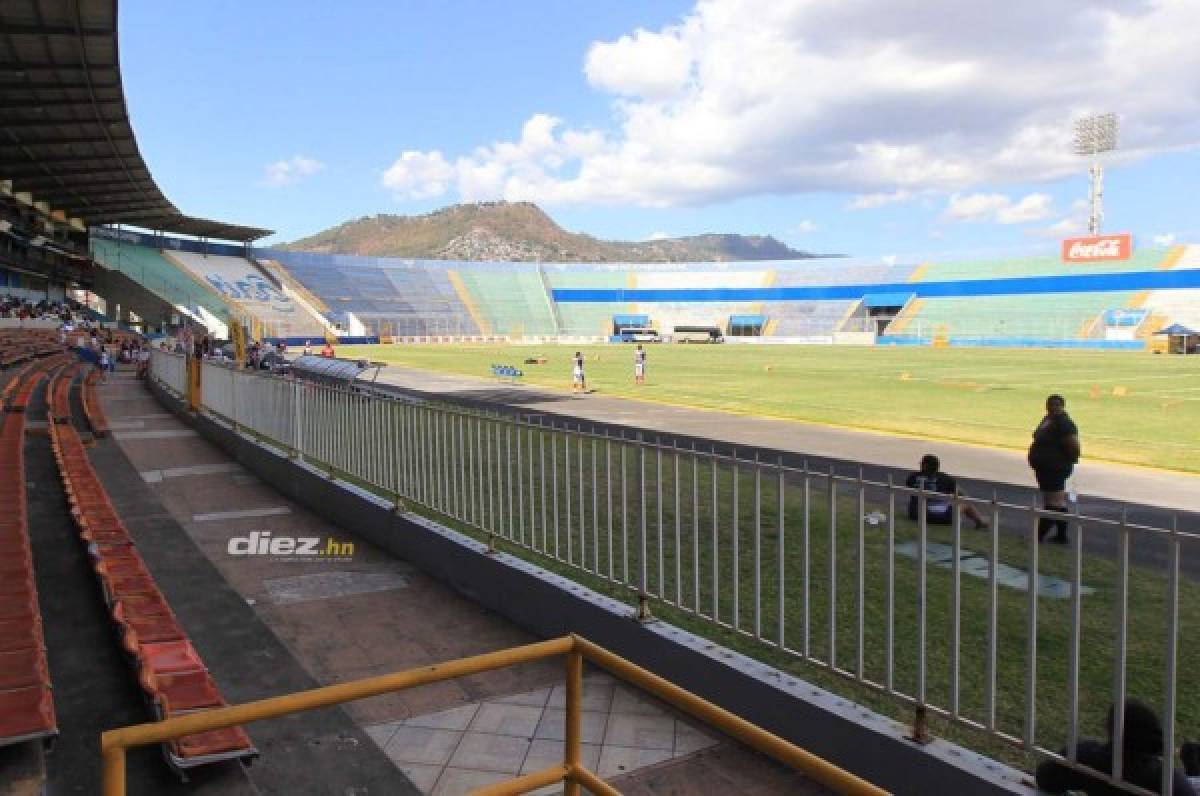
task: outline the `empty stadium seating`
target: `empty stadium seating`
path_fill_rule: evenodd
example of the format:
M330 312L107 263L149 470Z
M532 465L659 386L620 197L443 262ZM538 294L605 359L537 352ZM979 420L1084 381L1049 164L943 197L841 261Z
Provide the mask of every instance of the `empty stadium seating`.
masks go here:
M448 271L457 264L448 262L315 254L272 250L269 258L283 264L304 287L322 300L334 316L352 313L365 324L369 334L430 336L435 335L473 336L483 333L451 282Z
M94 236L91 240L93 258L104 267L121 272L185 314L200 322L221 336L230 319L236 315L231 309L230 304L211 286L199 280L187 271L166 260L158 250L149 247L122 243Z
M109 432L109 427L97 394L96 387L102 374L97 370L92 370L85 378L83 389L83 403L85 416L94 436L99 437L106 437Z
M164 258L211 286L228 302L242 309L254 320L261 324L267 337L323 336L324 328L320 319L310 314L306 308L294 301L267 277L258 265L245 258L213 254L167 250L163 252Z
M0 746L57 735L57 727L33 566L28 524L24 454L26 420L23 406L18 410L4 412L0 429L0 522ZM43 368L28 368L13 377L10 383L17 382L12 394L25 394L27 384L36 384L46 376Z
M1016 344L1089 337L1099 316L1107 310L1128 305L1135 295L1129 292L1096 292L1021 295L1017 296L981 296L923 299L917 311L907 318L901 328L889 330L889 335L902 339L928 340L940 334L955 340L1009 341ZM1064 265L1058 256L1037 256L993 260L938 262L928 264L921 269L921 281L938 281L1060 275L1082 267ZM1166 251L1160 249L1136 250L1130 260L1088 263L1085 272L1094 273L1152 270L1162 261Z
M162 719L227 704L203 661L154 580L91 465L80 436L71 425L51 424L50 429L52 446L74 520L85 545L116 632L154 717ZM164 751L171 765L181 771L212 762L253 757L259 753L242 727L189 735L165 744Z
M469 295L483 334L519 337L555 336L558 332L552 301L540 273L523 264L506 264L499 267L474 267L470 269L457 269L450 272L452 279L458 279Z
M1159 321L1156 326L1164 326L1170 323L1179 323L1192 329L1200 329L1200 289L1169 290L1151 291L1142 301L1141 306L1154 315ZM1181 246L1169 264L1172 270L1193 269L1200 269L1200 246L1194 245Z

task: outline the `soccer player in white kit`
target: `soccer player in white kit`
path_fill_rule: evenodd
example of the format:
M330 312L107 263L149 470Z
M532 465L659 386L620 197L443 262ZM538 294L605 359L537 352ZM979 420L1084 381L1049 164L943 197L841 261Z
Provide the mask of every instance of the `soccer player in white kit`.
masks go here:
M581 352L577 351L573 358L573 381L572 388L573 392L586 391L586 383L583 364L584 360Z
M634 362L635 385L644 385L645 381L646 352L641 344L638 344L635 351Z

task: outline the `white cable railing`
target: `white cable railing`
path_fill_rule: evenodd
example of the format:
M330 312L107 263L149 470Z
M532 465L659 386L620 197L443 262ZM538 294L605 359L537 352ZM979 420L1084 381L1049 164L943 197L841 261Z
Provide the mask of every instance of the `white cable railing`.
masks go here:
M1162 712L1166 745L1200 731L1200 683L1177 675L1181 651L1195 663L1196 647L1181 648L1180 606L1200 600L1200 589L1180 568L1200 540L1194 528L1181 529L1178 517L1157 525L1129 521L1127 511L1069 515L1069 545L1038 545L1038 522L1064 515L992 498L948 496L763 456L759 452L676 446L595 429L552 427L536 419L496 415L369 392L325 386L203 364L203 410L326 471L532 557L598 588L618 589L633 598L643 619L660 610L725 643L749 643L771 662L800 660L882 696L882 705L907 706L919 737L926 717L936 717L1016 748L1074 766L1080 738L1104 733L1104 711L1132 696L1152 703ZM152 358L153 376L173 388L180 378L172 355ZM930 500L951 502L951 523L929 522ZM1116 721L1114 774L1100 777L1120 781L1122 722ZM964 528L968 506L989 523L990 530Z

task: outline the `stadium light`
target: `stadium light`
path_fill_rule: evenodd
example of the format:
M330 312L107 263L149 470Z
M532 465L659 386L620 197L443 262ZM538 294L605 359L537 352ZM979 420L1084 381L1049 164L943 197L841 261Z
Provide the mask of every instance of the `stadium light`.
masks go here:
M1076 154L1093 158L1089 168L1090 184L1090 204L1089 233L1094 236L1100 234L1100 226L1103 215L1102 205L1103 193L1103 169L1098 156L1102 153L1117 149L1118 118L1115 113L1106 113L1082 118L1075 120L1073 149Z

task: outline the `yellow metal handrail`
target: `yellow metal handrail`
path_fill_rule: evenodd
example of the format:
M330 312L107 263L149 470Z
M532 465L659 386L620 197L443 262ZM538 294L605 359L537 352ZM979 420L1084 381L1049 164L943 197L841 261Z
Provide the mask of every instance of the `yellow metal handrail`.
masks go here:
M398 691L427 684L562 655L566 656L566 725L563 763L474 791L475 796L507 796L562 782L567 796L578 796L581 785L599 796L620 795L581 763L583 660L587 660L769 756L840 793L856 796L879 796L887 792L882 789L587 640L573 635L419 668L191 714L103 732L101 739L104 796L123 796L126 792L125 754L128 749L169 741L183 736L225 728Z

